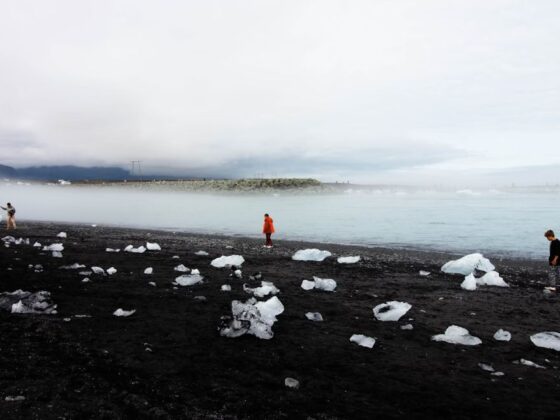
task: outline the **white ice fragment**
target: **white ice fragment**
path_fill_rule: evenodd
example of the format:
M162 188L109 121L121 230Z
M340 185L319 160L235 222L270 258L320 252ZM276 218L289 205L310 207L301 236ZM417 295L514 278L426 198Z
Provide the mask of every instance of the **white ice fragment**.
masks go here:
M113 314L114 316L121 317L127 317L132 315L137 311L135 310L131 310L129 311L121 309L123 308L118 308Z
M149 282L148 284L151 286L156 287L157 286L155 282Z
M499 377L504 376L504 373L502 372L495 372L491 373L492 376L496 376Z
M75 264L62 266L61 265L60 269L72 270L84 268L86 267L85 265L77 263L73 263Z
M221 286L221 291L226 291L228 292L232 290L230 285L226 284L225 284Z
M220 268L235 266L237 267L241 266L244 262L245 261L243 257L239 255L232 255L230 256L222 256L211 261L211 264L213 267Z
M465 256L457 260L453 260L448 262L442 266L441 270L446 273L453 274L460 274L467 276L477 270L488 272L495 270L495 266L486 258L480 253L474 253Z
M111 267L106 270L106 272L107 274L112 275L116 273L117 271L118 270L113 267Z
M472 346L481 344L483 342L477 337L471 336L468 330L464 328L454 325L452 325L446 329L445 333L437 335L432 336L432 341L441 341L453 344L458 344Z
M375 339L364 335L359 334L355 334L350 337L350 341L355 343L361 346L369 348L373 348L374 345L376 341Z
M128 245L124 250L125 252L136 253L143 253L147 250L146 249L144 246L140 246L136 248L133 247L133 245Z
M324 279L317 277L314 276L315 289L326 291L330 292L335 290L337 286L337 284L335 280L331 279Z
M244 303L236 300L232 301L232 318L230 322L220 329L220 334L225 337L234 338L246 334L251 334L262 339L271 339L274 335L272 327L277 320L276 316L284 312L284 307L278 298L275 296L265 301L257 302L255 298L250 299Z
M238 269L234 271L234 275L238 278L241 279L242 277L242 271Z
M343 264L353 264L358 262L362 259L361 258L360 256L350 256L346 257L339 257L337 260L338 263Z
M537 364L529 360L523 358L518 361L512 363L525 365L527 366L534 367L540 369L546 369L544 366Z
M305 290L311 290L315 288L315 281L303 280L301 284L301 288Z
M4 400L4 401L9 402L18 402L25 401L26 398L25 397L20 395L21 396L6 396Z
M328 257L332 255L329 251L325 251L317 249L304 249L302 250L298 250L292 257L293 260L300 261L322 261Z
M90 282L90 279L86 277L87 278L82 279L82 283L86 283Z
M64 248L63 244L59 243L55 243L48 246L44 246L42 250L45 251L56 251L60 252L64 250Z
M42 247L41 243L37 242L36 241L33 245L33 247L37 248L41 248Z
M489 271L481 277L476 279L476 283L479 285L493 286L502 287L509 287L509 285L504 281L502 277L500 277L499 273L495 271Z
M251 288L244 284L243 286L243 290L248 293L252 293L253 295L261 298L270 294L274 295L280 292L280 290L274 286L273 282L261 281L261 286L256 288Z
M155 243L147 242L146 245L147 250L154 251L161 251L161 248L159 244L157 243Z
M120 249L106 248L106 252L112 253L116 253L120 252Z
M190 274L194 275L196 274L200 275L200 273L199 269L191 269L191 270Z
M556 350L556 351L560 351L560 333L556 332L552 332L543 332L532 335L530 338L534 345L538 347Z
M197 274L186 274L175 278L175 281L178 285L183 286L191 286L198 283L202 282L203 278L201 275Z
M477 286L477 280L472 273L468 275L467 275L464 280L461 284L461 288L467 290L472 291L476 290Z
M153 269L152 267L148 267L144 270L144 274L149 275L153 274Z
M400 327L402 331L403 330L413 330L414 328L412 324L405 324Z
M300 384L299 381L293 378L289 377L287 377L284 382L286 387L294 389L298 389Z
M495 370L491 365L483 363L479 363L478 366L483 370L489 372L494 372Z
M174 271L183 272L189 272L187 271L191 270L182 264L178 265L179 266L174 267Z
M208 256L209 254L208 252L200 250L200 251L195 252L195 255L200 256Z
M78 274L82 276L88 276L92 274L92 271L80 271Z
M93 266L92 265L91 270L94 274L100 274L105 275L105 270L102 268L97 266Z
M500 341L504 341L509 342L511 339L511 333L502 329L499 329L493 336L495 340Z
M63 256L63 254L61 252L57 251L52 251L52 257L57 258L62 258Z
M177 255L175 255L171 257L173 258L171 259L179 259L181 258Z
M64 179L59 179L58 182L59 185L71 185L71 182L70 181L62 180Z
M308 320L319 322L323 321L323 317L322 316L319 312L307 312L305 315Z
M412 306L405 302L394 301L390 301L383 304L377 305L373 310L374 315L378 320L383 321L397 321L403 316L410 310Z
M419 273L420 276L426 277L430 275L431 273L428 271L420 270Z
M59 238L67 238L67 236L66 232L61 232L56 235Z

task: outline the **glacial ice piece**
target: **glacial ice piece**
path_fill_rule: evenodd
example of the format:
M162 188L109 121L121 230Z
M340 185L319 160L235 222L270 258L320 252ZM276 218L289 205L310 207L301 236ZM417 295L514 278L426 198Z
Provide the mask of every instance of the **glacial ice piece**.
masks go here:
M458 344L472 346L481 344L482 342L479 338L474 336L470 335L468 330L464 328L454 325L452 325L446 329L445 333L437 335L432 336L432 341L441 341L453 344Z
M175 282L179 285L182 286L191 286L196 284L202 282L203 278L204 277L198 274L186 274L175 278Z
M155 243L147 242L146 245L147 250L152 251L161 251L161 248L159 244L157 243Z
M60 269L72 270L84 268L86 267L85 265L77 263L73 263L75 264L62 266L61 265Z
M261 298L270 294L274 295L280 292L280 290L274 286L273 282L262 281L260 287L252 288L248 287L245 283L243 286L243 290L247 293L251 293L255 296Z
M294 389L298 389L300 385L299 381L293 378L289 377L287 377L284 382L286 387Z
M47 246L44 246L42 250L45 251L55 251L60 252L64 250L64 248L63 244L59 243L55 243Z
M313 321L318 322L322 322L323 320L323 319L322 315L318 312L307 312L305 315L307 319Z
M148 284L151 286L156 287L157 286L155 282L149 282Z
M6 396L4 399L4 401L9 402L21 402L26 400L25 396L17 395L19 396Z
M106 252L112 253L116 253L120 252L120 249L106 248Z
M174 267L174 271L182 272L186 272L190 271L190 269L182 264L178 265L179 266Z
M390 301L383 304L378 305L373 309L374 315L378 320L383 321L397 321L403 316L410 310L412 306L405 302L394 301Z
M105 270L102 268L97 266L93 266L92 265L91 270L94 274L100 274L105 275Z
M118 270L113 267L111 267L107 269L106 272L108 275L112 275L116 273L117 271Z
M148 267L144 270L144 274L149 275L153 274L153 269L152 267Z
M52 251L52 257L57 258L62 258L63 256L63 254L61 252L57 251Z
M52 302L49 291L41 291L33 293L19 289L13 292L6 292L0 293L0 309L14 313L54 314L58 313L56 312L57 305Z
M304 249L302 250L298 250L292 257L293 260L300 261L322 261L332 255L329 251L325 251L317 249Z
M229 267L233 266L240 267L244 262L245 261L243 257L239 255L231 255L229 256L222 256L211 261L211 265L214 267L219 268Z
M467 276L473 273L477 270L488 272L495 270L495 266L486 258L480 253L474 253L465 256L457 260L453 260L448 262L442 266L441 270L446 273L453 274L460 274Z
M90 279L86 277L87 278L82 279L82 283L86 283L90 282Z
M481 277L476 279L477 286L478 285L494 286L501 287L509 287L509 285L504 281L502 277L500 277L499 273L495 271L489 271Z
M200 256L208 256L209 254L208 252L201 250L196 252L195 251L195 255Z
M339 257L336 261L340 264L353 264L358 262L362 259L361 258L360 256L350 256L346 257Z
M535 346L543 348L552 349L560 352L560 333L556 332L541 332L530 336L530 340L532 341Z
M190 274L194 275L196 274L200 274L200 271L197 269L191 269Z
M375 345L376 340L374 338L370 337L360 334L355 334L350 337L350 341L364 347L371 348Z
M430 275L431 273L429 271L421 270L419 272L420 277L421 276L426 277Z
M479 363L478 366L483 370L489 372L494 372L495 370L491 365L483 363Z
M135 253L143 253L147 250L146 249L144 246L140 246L136 248L133 247L133 245L128 245L128 246L124 248L125 253L126 252Z
M245 334L250 334L262 339L271 339L274 335L272 327L277 320L276 316L284 312L284 307L278 298L275 296L267 300L258 302L255 298L251 298L244 303L236 300L232 301L232 317L223 317L223 326L220 330L220 335L231 338L235 338Z
M509 342L511 339L511 333L502 329L500 329L493 335L494 339L498 341L502 341Z
M467 290L472 291L476 290L477 286L477 280L472 273L465 277L465 279L461 284L461 288Z
M113 314L114 316L121 317L128 317L132 315L137 311L135 310L123 310L122 308L118 308Z
M221 286L221 291L223 291L228 292L232 290L230 285L226 284L225 284Z
M36 241L33 245L34 248L40 248L42 247L41 243L37 242Z
M413 330L414 328L412 324L405 324L400 327L401 330Z
M315 289L332 292L336 289L337 285L336 281L332 279L324 279L314 276Z
M305 290L311 290L315 288L315 281L303 280L301 284L301 288Z
M242 271L239 269L235 270L234 273L235 277L236 277L240 279L242 278Z
M521 364L527 366L534 367L540 369L547 369L543 366L526 359L521 358L519 361L515 361L512 363L517 364Z
M67 238L67 236L66 232L61 232L56 235L59 238Z

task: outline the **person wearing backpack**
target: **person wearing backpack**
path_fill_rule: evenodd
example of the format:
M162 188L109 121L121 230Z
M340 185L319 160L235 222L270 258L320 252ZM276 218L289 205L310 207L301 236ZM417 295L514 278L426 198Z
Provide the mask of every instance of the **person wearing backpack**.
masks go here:
M16 210L9 201L6 207L0 206L0 208L7 211L7 224L6 229L9 230L11 226L14 229L16 229L16 223L15 218Z
M272 248L272 243L271 236L275 231L274 227L273 220L269 215L268 213L264 215L264 219L263 232L265 234L266 238L266 242L265 247L270 248Z

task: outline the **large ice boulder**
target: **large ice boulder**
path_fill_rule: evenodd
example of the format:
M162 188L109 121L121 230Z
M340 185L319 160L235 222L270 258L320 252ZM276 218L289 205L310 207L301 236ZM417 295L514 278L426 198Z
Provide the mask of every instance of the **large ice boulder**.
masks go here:
M476 290L477 286L477 280L474 275L474 274L470 273L472 274L467 275L464 280L461 284L461 288L465 289L466 290L472 291Z
M235 266L238 267L242 265L245 261L243 257L239 255L232 255L228 256L222 256L211 261L211 264L213 267L220 268Z
M378 320L383 321L397 321L403 316L410 310L412 306L406 302L390 301L383 304L378 305L373 309L374 315Z
M453 260L448 262L442 266L441 270L446 273L453 274L460 274L467 276L473 273L477 270L488 272L495 270L495 266L486 258L481 253L474 253L465 256L457 260Z
M275 295L281 291L271 282L261 281L261 287L251 288L244 284L243 289L246 293L250 293L256 296L261 298L270 294Z
M267 300L258 302L254 297L244 303L236 300L232 301L232 317L222 317L223 326L220 329L220 335L231 338L235 338L245 334L250 334L262 339L271 339L274 335L272 328L273 324L277 321L277 316L284 312L284 306L276 296Z
M530 336L530 340L532 341L535 346L543 348L552 349L560 352L560 333L556 332L541 332Z
M13 313L51 314L57 314L57 305L52 302L49 291L41 291L33 293L19 289L13 292L6 292L0 293L0 309Z
M300 261L322 261L332 255L329 251L327 251L316 249L306 249L302 250L298 250L292 257L293 260Z
M159 244L157 243L155 243L147 242L146 245L147 250L152 251L161 251L161 248Z
M191 286L196 284L202 282L203 278L204 277L199 274L184 274L186 275L182 275L175 278L175 283L176 283L181 286Z
M472 346L481 344L482 342L479 338L474 336L470 335L468 330L462 327L452 325L446 329L445 333L432 336L432 341L441 341L453 344L458 344Z
M478 285L494 286L501 287L509 287L509 285L504 281L502 277L500 277L499 273L495 271L489 271L481 277L476 279L477 286Z
M335 290L337 286L336 280L330 279L324 279L314 276L312 281L307 280L303 280L301 284L301 288L305 290L310 290L314 289L326 291L331 292Z

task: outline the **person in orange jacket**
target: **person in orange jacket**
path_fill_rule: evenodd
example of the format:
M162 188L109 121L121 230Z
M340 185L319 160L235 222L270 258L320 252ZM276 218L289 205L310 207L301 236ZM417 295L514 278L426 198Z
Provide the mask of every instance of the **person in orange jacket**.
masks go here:
M264 215L264 219L263 232L266 236L266 247L273 247L272 243L271 236L275 231L274 227L273 220L269 215L268 213Z

